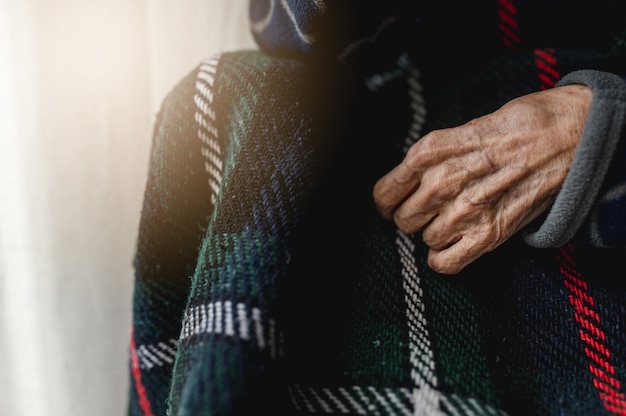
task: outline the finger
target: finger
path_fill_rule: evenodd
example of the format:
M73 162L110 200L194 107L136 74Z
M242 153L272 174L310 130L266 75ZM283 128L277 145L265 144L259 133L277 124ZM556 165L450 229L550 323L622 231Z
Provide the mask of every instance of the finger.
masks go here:
M393 219L393 214L396 209L419 185L420 177L420 173L412 170L404 164L400 164L378 180L373 189L373 195L376 207L381 216L389 220Z
M444 250L430 249L428 253L428 265L435 271L442 274L453 275L461 272L464 268L487 252L481 250L473 242L471 238L463 237L454 244Z
M460 240L463 229L459 230L454 224L451 224L446 215L447 214L440 214L433 218L422 230L422 240L429 248L437 250L444 250Z
M419 188L397 208L393 214L393 218L398 227L405 233L411 233L421 229L447 207L455 204L459 194L463 192L469 185L478 180L481 175L487 175L492 169L479 152L473 152L462 157L458 157L435 166L428 170L423 174Z
M467 248L471 244L471 253L478 253L479 256L494 248L519 229L520 220L516 219L522 216L526 205L516 192L509 192L511 188L522 177L527 174L522 170L505 168L500 170L489 176L471 184L454 200L441 208L438 216L425 227L422 234L422 239L428 247L437 251L445 251L450 255L457 251L450 249L462 241L461 247ZM453 263L466 261L462 259L451 259Z
M451 210L439 215L424 231L422 235L424 241L429 247L429 265L436 271L446 274L456 274L470 263L486 253L492 251L547 209L550 205L549 200L536 198L533 194L540 185L536 183L541 175L533 175L524 187L515 187L509 192L503 193L503 197L494 203L486 203L472 204L468 203L466 198L457 198L458 206L464 206L465 213L460 209ZM499 179L505 183L508 176L504 175ZM489 191L482 196L489 195Z
M401 204L420 186L423 173L444 163L448 160L465 156L476 151L476 141L468 139L468 135L472 132L473 128L461 127L432 131L410 147L402 162L379 180L374 187L373 194L377 209L382 216L387 219L392 219L396 208ZM484 161L480 164L484 166Z
M458 153L461 146L455 145L449 140L442 140L447 137L449 139L456 135L449 133L457 130L449 129L431 132L410 147L403 161L378 181L375 185L373 194L377 209L382 216L387 219L392 219L396 208L406 200L419 186L423 172Z

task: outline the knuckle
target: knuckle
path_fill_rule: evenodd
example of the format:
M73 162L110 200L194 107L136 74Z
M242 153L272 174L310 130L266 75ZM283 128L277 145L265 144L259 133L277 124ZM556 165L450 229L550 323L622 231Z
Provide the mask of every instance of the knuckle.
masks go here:
M404 218L399 215L395 214L397 215L394 215L394 221L396 225L399 230L406 234L410 234L416 231L415 227L412 224L409 220L409 218L405 217Z
M480 213L481 207L471 203L465 199L461 199L455 206L451 216L454 222L459 222L472 217Z
M444 195L444 191L446 187L446 183L445 176L443 178L436 169L426 171L422 177L422 180L419 186L419 191L422 196L423 200L437 203L440 198Z
M431 155L435 153L438 146L437 143L438 131L432 131L411 146L407 152L406 159L408 165L416 169L421 167L424 162L431 159Z

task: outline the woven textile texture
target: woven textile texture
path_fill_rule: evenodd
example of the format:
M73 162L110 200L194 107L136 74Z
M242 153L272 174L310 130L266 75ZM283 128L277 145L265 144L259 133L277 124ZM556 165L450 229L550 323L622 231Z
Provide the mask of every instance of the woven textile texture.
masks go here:
M510 48L509 38L495 50L440 73L419 57L439 53L428 48L411 49L398 40L407 34L390 26L373 42L359 44L331 63L312 56L310 45L298 52L297 35L281 48L275 31L263 39L263 28L254 24L260 44L270 45L267 50L231 52L209 57L172 89L158 114L137 246L133 325L130 346L130 415L358 414L387 415L591 415L626 414L626 286L622 271L623 214L624 140L617 142L614 159L608 166L592 212L574 238L558 248L534 248L519 234L454 277L439 275L426 266L426 251L419 234L405 235L377 215L371 194L374 181L401 159L407 148L429 130L457 125L492 110L513 97L555 86L561 76L583 68L616 73L623 69L623 38L615 37L608 43L611 53L598 54L587 50ZM262 2L253 2L253 24L264 11ZM621 139L623 125L614 126ZM446 57L445 64L460 63Z

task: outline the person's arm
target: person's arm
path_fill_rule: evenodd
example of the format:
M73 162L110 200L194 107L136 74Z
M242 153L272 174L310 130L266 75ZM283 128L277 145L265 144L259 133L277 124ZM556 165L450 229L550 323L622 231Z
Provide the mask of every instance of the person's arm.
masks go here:
M407 233L422 231L422 239L429 247L428 263L434 270L447 274L455 274L484 254L495 249L513 235L536 221L541 223L538 229L526 233L527 242L536 246L557 246L572 237L590 211L622 133L624 120L622 80L614 75L581 71L566 77L556 88L531 94L512 100L496 111L457 127L430 132L412 146L402 163L381 178L374 187L374 199L381 216L395 222L399 229ZM584 77L599 81L588 86L579 81ZM574 197L587 205L573 205ZM610 97L616 101L610 106L604 101Z

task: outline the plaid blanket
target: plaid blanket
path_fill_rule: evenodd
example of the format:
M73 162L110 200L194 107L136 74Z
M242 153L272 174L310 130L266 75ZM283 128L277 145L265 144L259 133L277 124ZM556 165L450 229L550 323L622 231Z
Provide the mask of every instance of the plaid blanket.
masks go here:
M135 290L129 364L131 382L129 415L341 414L418 415L581 415L626 414L626 286L621 275L623 248L594 248L585 232L558 248L534 249L518 235L456 276L437 275L426 264L426 251L419 234L405 235L377 215L371 196L372 186L424 132L462 122L493 109L509 98L554 85L560 73L599 65L597 55L555 50L521 51L480 60L452 81L423 82L430 70L416 64L414 54L383 41L382 46L366 47L353 66L339 66L272 50L228 52L208 58L186 76L167 96L157 119L137 245ZM623 203L616 186L626 177L621 159L626 154L620 141L601 192L605 215L619 217ZM622 238L615 221L599 235Z

